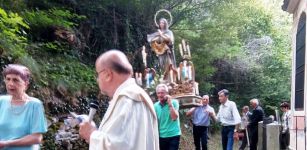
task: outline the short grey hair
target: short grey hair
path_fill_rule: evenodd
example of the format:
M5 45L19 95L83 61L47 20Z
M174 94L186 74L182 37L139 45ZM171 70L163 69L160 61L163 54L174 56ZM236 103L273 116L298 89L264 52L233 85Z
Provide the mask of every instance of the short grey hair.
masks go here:
M166 84L158 84L156 87L156 91L157 93L158 89L162 88L166 90L165 91L168 93L169 92L168 88Z
M4 78L9 74L14 74L20 76L20 77L23 81L28 82L30 81L31 73L29 69L25 66L20 64L9 64L4 67L6 68L3 68L3 72L2 73Z
M206 97L208 97L208 100L210 98L209 95L203 95L202 98L203 99Z
M251 99L250 102L255 103L258 107L259 103L259 100L255 98L253 99Z
M227 89L223 89L219 91L218 94L219 95L223 93L224 95L224 96L228 97L229 95L229 91Z

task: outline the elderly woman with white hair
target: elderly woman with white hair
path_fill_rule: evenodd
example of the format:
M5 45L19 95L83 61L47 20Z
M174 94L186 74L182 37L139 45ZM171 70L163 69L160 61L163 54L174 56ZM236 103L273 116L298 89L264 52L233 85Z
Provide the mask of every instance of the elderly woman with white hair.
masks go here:
M8 95L0 96L0 150L30 150L39 149L39 145L42 141L42 133L47 132L47 125L44 113L44 109L41 101L36 98L27 95L26 91L29 85L30 75L31 74L28 68L24 66L15 64L10 64L5 67L3 71L4 82L6 86L7 94Z
M250 106L251 106L253 110L252 109L252 114L249 119L250 119L250 123L249 123L248 127L250 134L250 150L257 150L258 136L258 122L263 121L264 116L264 112L262 108L259 105L259 100L257 99L251 99L250 102Z

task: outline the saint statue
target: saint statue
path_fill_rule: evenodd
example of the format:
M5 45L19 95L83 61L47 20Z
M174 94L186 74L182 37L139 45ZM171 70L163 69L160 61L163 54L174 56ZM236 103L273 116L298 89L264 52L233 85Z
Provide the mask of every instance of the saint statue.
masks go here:
M168 69L170 65L171 65L176 68L176 66L173 48L174 42L174 36L172 31L168 29L169 25L168 22L165 18L161 18L159 21L159 28L156 32L149 35L147 35L147 39L152 49L156 54L158 57L159 61L159 65L163 72L164 74Z

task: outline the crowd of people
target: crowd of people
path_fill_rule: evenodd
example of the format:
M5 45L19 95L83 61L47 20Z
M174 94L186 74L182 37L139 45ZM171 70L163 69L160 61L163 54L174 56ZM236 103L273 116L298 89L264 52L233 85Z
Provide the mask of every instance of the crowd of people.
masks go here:
M120 149L139 150L178 150L179 146L181 134L179 112L179 102L168 94L169 90L165 84L160 84L156 86L157 102L153 103L152 99L148 95L143 89L136 84L135 79L132 78L133 70L125 54L117 50L111 50L102 54L96 61L97 83L102 94L111 97L108 108L98 128L93 121L83 121L79 126L79 131L80 137L89 143L89 150L116 150ZM0 150L28 150L39 149L39 145L42 141L42 134L47 133L47 125L43 106L41 101L26 94L30 79L30 71L27 67L15 64L5 66L3 73L4 81L8 95L0 96ZM239 132L244 132L240 149L246 148L246 145L250 145L251 150L257 150L258 130L258 122L262 121L264 117L264 110L260 107L258 98L250 100L251 113L248 106L243 107L241 116L234 101L229 100L229 91L225 89L218 92L218 96L220 104L217 114L209 104L209 95L204 95L201 101L201 105L190 109L185 115L192 117L193 129L193 137L196 150L208 150L208 129L212 122L218 122L221 126L221 143L224 150L232 150L236 138ZM286 149L289 144L289 133L290 105L284 101L280 107L284 113L282 117L281 147Z

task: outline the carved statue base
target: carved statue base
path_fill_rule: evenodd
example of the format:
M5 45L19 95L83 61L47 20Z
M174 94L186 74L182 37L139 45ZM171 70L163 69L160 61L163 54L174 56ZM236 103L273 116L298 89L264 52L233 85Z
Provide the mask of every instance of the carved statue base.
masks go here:
M168 84L169 88L169 93L172 97L173 98L178 100L180 105L180 108L184 109L185 108L189 108L197 106L200 106L200 102L201 98L202 97L198 96L198 87L195 87L195 82L191 80L187 80L177 84L176 83L172 83Z

